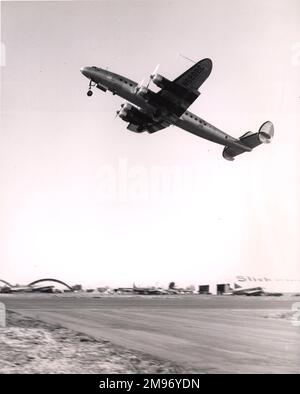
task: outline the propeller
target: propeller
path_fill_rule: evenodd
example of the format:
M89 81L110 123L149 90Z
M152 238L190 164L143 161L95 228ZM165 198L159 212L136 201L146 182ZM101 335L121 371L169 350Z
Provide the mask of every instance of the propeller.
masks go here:
M157 65L151 74L148 82L147 86L146 86L148 90L150 84L158 70L160 65L158 63Z
M145 79L144 77L137 85L135 89L135 94L137 94L137 93L142 86L144 85Z
M131 105L127 102L125 100L125 102L121 104L121 108L120 109L116 111L115 119L118 117L123 110L123 108L127 105L129 105L129 108L127 108L127 112L131 107Z

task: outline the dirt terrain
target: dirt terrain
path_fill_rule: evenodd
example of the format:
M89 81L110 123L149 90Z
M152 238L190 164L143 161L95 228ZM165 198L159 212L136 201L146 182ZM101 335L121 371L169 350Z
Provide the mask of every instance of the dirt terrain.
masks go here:
M300 298L288 296L283 297L201 296L108 296L71 294L67 295L20 295L1 296L0 301L6 304L7 309L21 314L22 318L14 314L9 314L9 328L0 330L0 372L34 372L59 373L72 372L105 373L109 372L124 373L261 373L300 373L300 338L299 315L294 309Z
M26 317L13 312L8 312L7 319L7 328L0 328L0 373L4 374L29 373L72 373L76 374L87 373L103 374L108 373L180 373L185 372L184 368L167 361L160 360L136 351L131 351L112 344L108 341L96 339L90 336L67 329L54 324L49 324Z

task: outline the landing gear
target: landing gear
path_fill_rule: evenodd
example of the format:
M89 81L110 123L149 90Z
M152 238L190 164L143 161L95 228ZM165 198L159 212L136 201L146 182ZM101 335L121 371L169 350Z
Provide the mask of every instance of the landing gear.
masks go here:
M90 80L89 85L89 89L87 93L87 97L88 95L89 97L93 95L92 87L97 85L95 84L97 83L93 83L92 80Z

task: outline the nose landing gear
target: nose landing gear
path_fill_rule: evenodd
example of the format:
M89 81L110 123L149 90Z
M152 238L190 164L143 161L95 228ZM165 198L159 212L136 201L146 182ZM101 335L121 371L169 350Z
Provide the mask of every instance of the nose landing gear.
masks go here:
M87 97L88 95L89 97L93 95L92 87L97 85L95 84L97 83L93 83L91 79L89 83L89 88L87 93Z

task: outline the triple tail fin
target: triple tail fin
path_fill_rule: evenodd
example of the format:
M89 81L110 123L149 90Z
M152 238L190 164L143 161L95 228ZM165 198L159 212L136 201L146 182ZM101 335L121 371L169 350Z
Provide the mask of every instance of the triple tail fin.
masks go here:
M257 133L249 132L246 133L239 138L239 141L244 145L251 149L251 150L257 146L261 145L263 143L270 143L274 135L274 126L272 122L268 121L263 123ZM223 151L223 157L227 160L233 161L236 156L247 151L241 147L232 147L226 146Z

